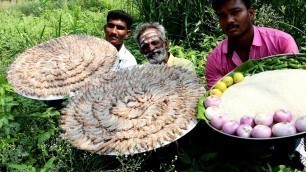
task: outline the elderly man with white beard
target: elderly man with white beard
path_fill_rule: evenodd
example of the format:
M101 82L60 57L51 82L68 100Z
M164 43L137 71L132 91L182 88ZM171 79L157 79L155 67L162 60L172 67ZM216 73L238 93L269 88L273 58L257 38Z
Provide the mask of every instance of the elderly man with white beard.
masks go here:
M135 39L140 49L140 51L145 58L152 64L166 64L169 66L179 66L193 73L194 74L196 74L194 64L190 61L186 59L174 57L172 54L168 52L169 44L169 43L165 35L165 29L163 26L156 22L151 22L153 23L144 23L137 26L135 33Z

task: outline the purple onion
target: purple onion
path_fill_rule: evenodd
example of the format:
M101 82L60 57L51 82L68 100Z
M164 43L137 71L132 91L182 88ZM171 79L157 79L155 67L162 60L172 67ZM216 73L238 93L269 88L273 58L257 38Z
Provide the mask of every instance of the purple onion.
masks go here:
M210 120L212 119L212 117L216 116L220 114L221 114L221 109L220 111L219 107L215 106L211 106L207 108L206 107L205 114L206 118Z
M273 113L265 112L260 112L262 113L257 113L254 118L254 121L256 125L261 125L270 126L273 122Z
M225 133L233 135L235 134L237 129L239 126L239 122L234 120L229 120L231 121L226 121L222 126L222 131Z
M220 130L225 122L228 121L228 115L226 114L222 114L214 117L213 116L210 122L212 126L216 127L215 128Z
M294 124L298 132L305 132L306 130L306 116L302 116L298 118L297 119L295 122L295 124Z
M219 105L221 102L221 98L219 96L215 95L211 95L207 97L204 101L204 106L207 108L213 106L219 106Z
M255 138L270 138L272 136L272 132L270 127L263 125L256 125L253 129L251 133L251 136Z
M255 125L254 118L249 116L243 116L240 120L240 124L247 124L251 126L252 127L256 126Z
M285 122L281 122L276 124L272 126L272 132L274 136L286 136L296 134L296 129L294 125L290 123Z
M273 118L273 119L275 123L284 122L288 122L288 123L292 121L292 113L290 111L282 109L278 109L280 110L275 111Z
M239 124L241 125L237 128L236 132L237 136L247 138L251 137L251 133L253 129L252 126L251 126L248 124Z

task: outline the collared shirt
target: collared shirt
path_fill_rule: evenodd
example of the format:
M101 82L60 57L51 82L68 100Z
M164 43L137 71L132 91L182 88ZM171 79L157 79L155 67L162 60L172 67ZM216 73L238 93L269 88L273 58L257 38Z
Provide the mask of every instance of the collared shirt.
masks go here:
M170 53L169 60L168 58L167 65L170 66L179 66L193 73L194 74L196 74L195 68L193 63L192 62L188 60L183 58L179 58L175 57Z
M276 29L254 26L254 35L253 42L249 54L249 59L260 59L269 56L279 54L298 53L299 51L296 43L292 36L282 31ZM207 83L207 88L209 89L219 80L224 76L233 70L238 66L242 64L241 58L234 51L232 57L227 57L228 49L228 38L220 42L212 52L207 58L205 75Z
M117 70L125 68L129 68L134 66L138 64L137 63L135 57L128 51L124 45L125 44L123 44L118 53L118 57L116 62L115 65L115 70Z

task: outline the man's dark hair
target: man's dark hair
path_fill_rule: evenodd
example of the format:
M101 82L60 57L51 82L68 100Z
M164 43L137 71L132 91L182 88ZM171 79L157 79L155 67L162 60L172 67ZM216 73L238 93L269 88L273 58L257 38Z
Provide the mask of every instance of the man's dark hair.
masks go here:
M213 0L212 5L213 9L216 11L228 0ZM248 10L251 6L251 0L241 0L245 5Z
M133 21L132 17L126 12L122 10L111 10L113 11L109 11L107 15L107 22L111 19L117 20L121 20L125 22L126 22L127 27L130 31L131 27L131 26L133 22Z

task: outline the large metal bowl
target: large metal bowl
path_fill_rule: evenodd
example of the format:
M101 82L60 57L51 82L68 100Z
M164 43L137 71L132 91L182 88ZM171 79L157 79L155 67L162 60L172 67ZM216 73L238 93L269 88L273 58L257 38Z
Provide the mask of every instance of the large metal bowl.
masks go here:
M233 135L227 134L217 129L211 125L209 120L205 117L205 108L203 104L203 103L209 92L213 87L199 100L198 109L198 119L203 120L204 120L207 126L213 131L219 134L223 137L223 136L231 141L236 141L248 143L252 143L257 142L270 144L273 143L286 142L290 142L301 138L306 136L306 132L302 132L292 135L279 137L263 138L245 138ZM294 57L301 58L305 58L305 65L306 63L306 54L302 53L298 54L282 54L271 56L256 60L250 60L244 63L220 79L220 81L225 77L235 72L239 72L246 73L246 71L250 69L255 67L261 62L269 58L296 58ZM255 73L261 73L260 69L257 70L259 71L255 71Z

